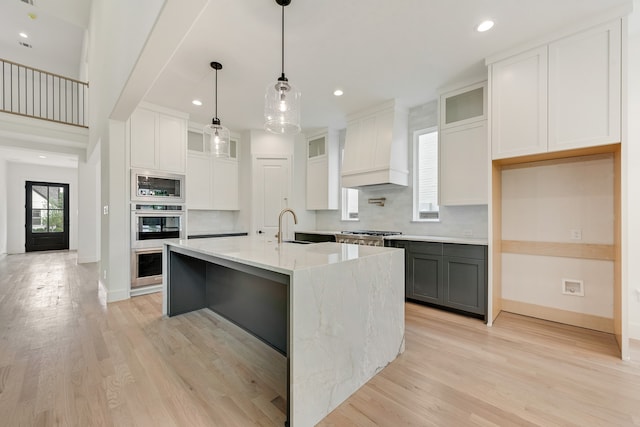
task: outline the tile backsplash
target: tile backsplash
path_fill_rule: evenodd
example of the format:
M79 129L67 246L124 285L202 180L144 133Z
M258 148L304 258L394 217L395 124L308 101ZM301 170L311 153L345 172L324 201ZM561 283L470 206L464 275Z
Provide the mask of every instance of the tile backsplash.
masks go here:
M359 221L341 221L341 211L317 211L316 218L316 229L321 230L346 230L365 229L398 231L412 235L425 235L455 237L468 237L484 239L488 237L488 205L458 206L440 206L440 220L436 222L412 222L413 204L413 189L411 184L406 187L398 187L368 188L360 189L359 196ZM436 101L432 101L413 108L409 112L409 160L408 158L410 175L413 176L413 132L436 126L438 121L438 106ZM386 197L384 207L368 203L368 199ZM344 132L340 133L341 140L344 141Z

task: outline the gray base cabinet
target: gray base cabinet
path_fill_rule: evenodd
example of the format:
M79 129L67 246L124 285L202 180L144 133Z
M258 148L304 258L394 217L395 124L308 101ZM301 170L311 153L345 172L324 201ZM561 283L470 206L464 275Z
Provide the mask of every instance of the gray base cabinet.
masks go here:
M402 241L389 241L391 247L405 248L405 280L406 298L481 316L486 319L487 293L487 246L430 242Z

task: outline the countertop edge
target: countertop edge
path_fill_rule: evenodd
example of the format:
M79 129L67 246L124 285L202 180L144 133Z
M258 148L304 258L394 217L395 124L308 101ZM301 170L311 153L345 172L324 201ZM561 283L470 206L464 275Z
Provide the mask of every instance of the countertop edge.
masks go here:
M394 236L389 236L385 237L385 240L399 240L412 241L425 242L448 243L460 244L479 245L488 246L488 240L484 239L473 239L461 237L454 237L432 236L408 235L396 235Z
M187 238L182 240L165 241L165 246L173 246L189 252L198 253L206 256L259 268L265 270L292 276L295 272L300 271L323 267L330 264L312 265L295 268L288 268L232 255L229 255L218 251L205 248L192 247L187 243L182 242L188 242ZM390 250L397 250L396 248L384 247L376 247L380 252L360 256L360 258L366 258L380 255ZM332 242L320 242L313 245L324 245L328 244L333 245L352 245ZM349 262L354 261L352 258L341 262Z

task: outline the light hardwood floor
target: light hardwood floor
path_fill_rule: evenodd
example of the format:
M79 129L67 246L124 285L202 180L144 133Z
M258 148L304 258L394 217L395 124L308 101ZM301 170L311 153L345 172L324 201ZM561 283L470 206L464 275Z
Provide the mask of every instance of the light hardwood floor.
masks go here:
M0 256L0 426L282 426L284 421L285 359L266 345L206 310L169 318L161 318L161 294L146 295L106 305L104 293L98 290L96 264L77 265L74 252L52 252L48 253ZM540 425L613 426L640 425L640 346L634 342L631 362L620 361L612 335L504 313L490 329L480 321L410 303L406 305L406 352L321 422L320 426L487 426Z

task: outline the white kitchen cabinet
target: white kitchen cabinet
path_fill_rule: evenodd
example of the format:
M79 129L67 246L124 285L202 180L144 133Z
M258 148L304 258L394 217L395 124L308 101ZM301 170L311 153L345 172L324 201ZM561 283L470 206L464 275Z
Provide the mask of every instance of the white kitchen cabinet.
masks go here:
M461 205L475 205L488 203L488 187L489 157L487 127L487 120L482 120L474 123L443 129L439 135L440 152L439 183L439 204L444 206Z
M486 94L487 82L483 81L450 91L448 91L440 95L440 123L439 128L441 131L448 128L459 126L487 119L486 108Z
M306 192L306 208L309 210L334 210L338 209L339 201L339 139L337 130L329 129L321 133L309 136L307 139L307 169Z
M234 159L218 158L213 158L211 171L212 183L212 193L211 210L239 210L239 199L238 195L239 189L238 161Z
M344 154L341 174L343 187L356 187L372 185L391 184L408 186L408 142L407 138L408 120L408 112L394 101L390 101L383 104L355 114L348 117Z
M233 138L230 142L230 158L218 158L211 156L202 143L198 145L198 141L202 141L202 134L189 131L189 147L195 150L188 150L187 159L186 189L187 208L193 210L239 210L239 174L237 154L238 138Z
M615 143L620 142L621 94L621 25L619 20L549 44L549 131L548 150L554 151Z
M543 46L492 64L489 71L490 81L491 142L493 159L506 158L545 152L547 147L547 47Z
M574 34L529 51L492 63L489 67L492 159L499 159L617 143L621 140L621 20L616 21Z
M439 206L488 204L488 173L489 169L486 100L487 81L482 81L440 94L439 151Z
M146 106L136 108L129 120L130 163L133 168L149 169L177 173L185 173L186 167L186 116L175 113L171 113L165 109L156 110Z
M211 209L212 203L211 160L209 156L197 153L189 152L187 155L187 164L188 166L186 180L186 197L188 209Z

